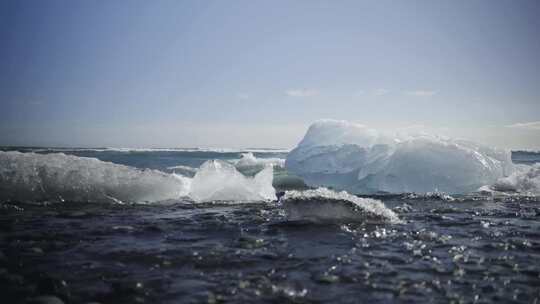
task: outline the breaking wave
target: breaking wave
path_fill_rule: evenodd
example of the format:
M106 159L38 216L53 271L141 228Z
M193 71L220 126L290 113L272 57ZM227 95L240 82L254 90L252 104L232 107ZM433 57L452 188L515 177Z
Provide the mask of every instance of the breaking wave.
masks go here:
M350 194L344 191L338 192L333 191L326 188L319 188L317 189L301 191L294 190L286 192L280 199L286 212L287 216L290 220L340 221L338 220L353 221L360 221L368 219L381 220L397 223L400 221L397 215L378 200L367 198L361 198Z

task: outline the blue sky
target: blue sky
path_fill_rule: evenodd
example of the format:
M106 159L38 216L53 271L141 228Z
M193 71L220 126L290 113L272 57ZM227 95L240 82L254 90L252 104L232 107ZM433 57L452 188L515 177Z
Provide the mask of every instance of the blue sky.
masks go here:
M384 129L421 125L433 132L475 140L486 144L509 148L540 148L540 1L150 1L1 1L0 9L0 145L172 147L293 147L301 138L311 122L321 118L345 119Z

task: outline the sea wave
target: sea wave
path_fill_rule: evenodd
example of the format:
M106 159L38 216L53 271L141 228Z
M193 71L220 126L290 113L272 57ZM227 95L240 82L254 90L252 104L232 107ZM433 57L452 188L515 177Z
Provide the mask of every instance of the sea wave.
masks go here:
M294 190L290 191L286 191L280 200L290 220L340 221L342 220L351 221L362 221L368 219L388 221L394 223L399 223L400 221L397 215L390 209L385 206L381 201L368 198L361 198L350 194L344 191L338 192L333 191L326 188L318 188L316 189L301 191Z

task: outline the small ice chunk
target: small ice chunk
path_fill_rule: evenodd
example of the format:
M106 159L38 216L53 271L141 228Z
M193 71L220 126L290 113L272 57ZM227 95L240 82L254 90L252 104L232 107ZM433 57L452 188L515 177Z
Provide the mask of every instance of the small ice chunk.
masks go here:
M239 172L234 166L226 162L218 160L212 160L204 163L199 169L195 175L191 183L191 189L189 196L197 201L216 201L214 200L225 201L231 200L238 201L250 201L271 200L275 200L275 191L272 185L273 175L273 170L272 166L267 166L253 177L248 177Z
M279 158L258 158L253 155L253 153L249 152L241 154L241 158L240 159L236 161L235 166L238 168L251 167L260 166L264 166L269 165L279 167L283 167L285 162L285 159Z
M514 193L526 195L540 195L540 164L538 163L530 166L524 165L518 166L518 170L509 176L500 179L491 186L485 186L479 189L481 190L487 191L491 190L499 192Z
M300 191L294 190L286 192L280 199L290 220L301 220L306 219L310 220L333 221L338 221L343 220L350 221L354 221L370 219L384 220L396 223L400 222L398 216L390 209L385 206L381 201L368 198L361 198L350 194L344 191L337 192L324 188L317 188L319 189Z

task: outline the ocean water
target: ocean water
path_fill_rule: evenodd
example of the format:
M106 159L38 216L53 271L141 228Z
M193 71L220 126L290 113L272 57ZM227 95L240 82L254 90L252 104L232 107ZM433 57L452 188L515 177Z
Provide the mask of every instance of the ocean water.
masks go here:
M31 167L34 171L18 176L9 169L15 158L10 154L0 168L2 176L0 215L0 283L4 303L22 303L39 296L52 295L67 303L343 303L373 302L378 303L493 303L538 303L540 295L540 198L533 195L490 195L479 193L451 196L443 193L378 195L359 197L327 190L308 190L304 184L281 167L286 151L255 149L249 151L184 149L165 149L159 150L5 148L39 155L31 158L37 165L40 155L54 155L59 152L77 157L45 159L44 164L55 166L52 161L62 160L55 169L44 170L43 165ZM105 201L95 194L108 187L101 184L90 188L76 183L83 176L87 182L95 182L95 177L72 171L88 168L106 168L98 177L122 186L132 182L136 187L121 188L133 192L144 181L151 181L156 186L171 182L169 176L173 174L195 179L200 166L215 159L220 160L211 170L233 164L246 178L241 187L228 187L218 194L228 196L233 191L251 194L253 177L268 164L274 164L272 183L281 200L228 200L194 201L189 195L158 202L131 203L127 201ZM107 165L101 162L81 162L79 157L89 157L112 163L146 170L144 178L132 174L132 169ZM529 165L540 161L539 155L514 153L513 162ZM226 176L214 186L238 179L234 172ZM68 190L52 183L59 181L70 186ZM84 196L73 195L72 191L88 191ZM25 196L23 192L33 192L34 196ZM215 182L214 177L202 182ZM121 175L112 174L121 169Z

